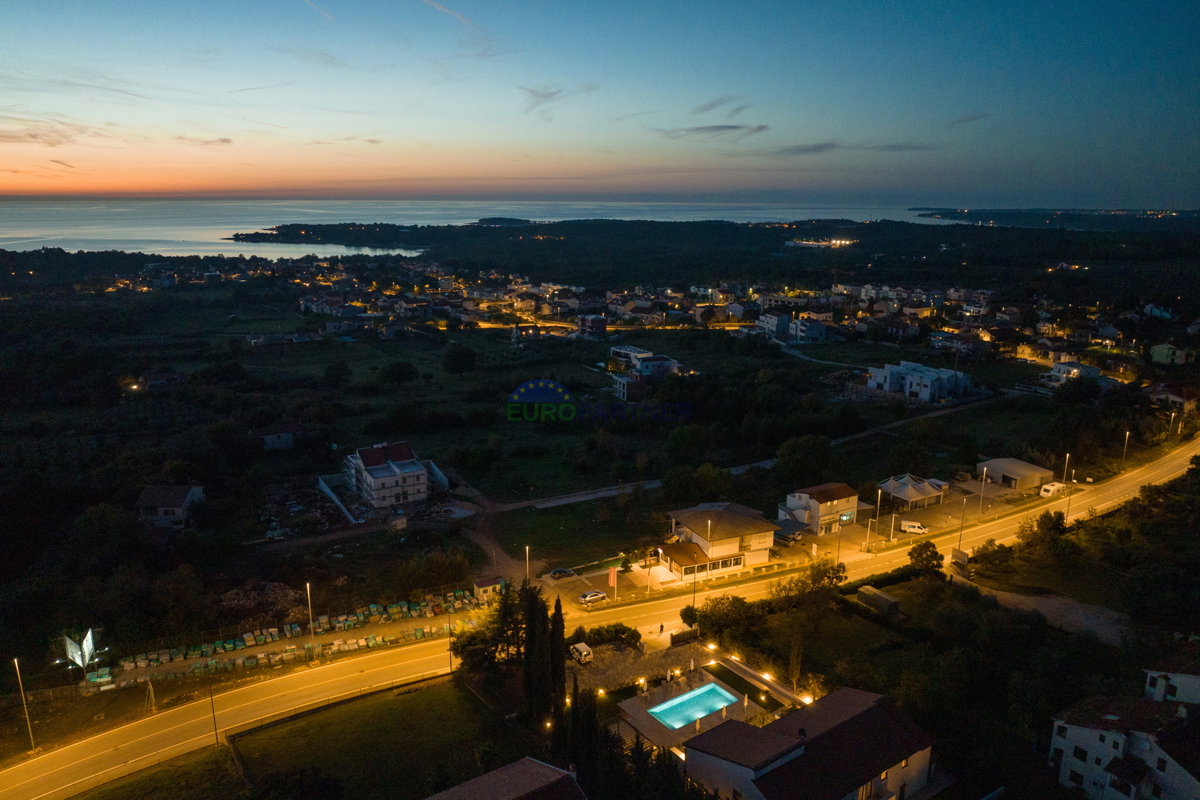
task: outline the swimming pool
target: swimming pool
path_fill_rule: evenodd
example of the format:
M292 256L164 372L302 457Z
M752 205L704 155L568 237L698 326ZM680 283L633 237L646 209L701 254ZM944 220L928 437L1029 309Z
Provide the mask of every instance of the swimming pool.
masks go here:
M649 713L656 719L670 729L676 730L738 701L736 697L715 683L709 683L701 687L649 709Z

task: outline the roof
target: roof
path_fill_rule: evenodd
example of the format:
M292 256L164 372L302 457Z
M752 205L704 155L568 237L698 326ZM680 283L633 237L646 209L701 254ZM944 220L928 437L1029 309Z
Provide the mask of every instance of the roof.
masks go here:
M416 459L410 446L407 442L399 442L386 445L378 445L368 448L360 448L356 452L364 467L370 467L381 466L388 461L398 462L409 461Z
M1039 477L1045 475L1053 475L1053 471L1013 458L997 458L977 464L977 472L985 468L990 472L1008 475L1015 477Z
M588 800L570 773L531 758L527 757L432 796L427 800L516 800Z
M934 479L924 479L908 474L894 476L877 484L885 493L908 502L929 497L942 495L947 483Z
M182 508L186 503L193 489L202 489L202 487L184 486L151 486L144 489L135 505L136 508L150 507L155 508Z
M1105 772L1131 784L1138 785L1150 770L1149 766L1128 754L1120 758L1112 758L1105 768Z
M1158 739L1158 746L1195 779L1200 781L1200 719L1193 714L1192 718L1174 728Z
M1056 721L1069 725L1125 734L1132 732L1157 733L1178 719L1179 702L1159 702L1143 697L1094 696L1085 699L1070 708L1053 716Z
M1162 673L1200 675L1200 639L1184 643L1174 650L1170 654L1156 660L1152 667L1143 671L1154 673Z
M804 494L808 495L822 504L858 496L858 491L843 483L825 483L819 485L798 490L795 494Z
M770 731L768 726L760 729L747 723L735 720L727 720L717 726L686 741L685 747L749 768L756 771L789 752L804 745L804 741L796 737Z
M662 553L673 562L682 566L692 566L699 563L706 563L710 560L701 547L692 542L665 544L658 547Z
M765 519L762 512L731 502L703 503L691 508L667 512L668 516L708 541L714 541L779 530L779 526Z
M765 728L779 730L805 722L818 728L818 734L809 730L804 753L754 780L755 785L767 800L839 800L892 766L930 747L932 742L929 736L887 697L844 687L803 709L793 712Z

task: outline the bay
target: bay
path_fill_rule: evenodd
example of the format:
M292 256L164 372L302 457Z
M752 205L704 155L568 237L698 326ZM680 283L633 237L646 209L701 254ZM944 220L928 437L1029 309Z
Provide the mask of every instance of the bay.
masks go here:
M0 199L0 249L27 251L45 247L76 251L118 250L160 255L255 255L269 258L296 257L314 253L323 256L370 252L415 255L420 251L227 241L233 233L256 231L287 223L340 223L347 222L434 225L470 223L486 217L511 217L545 221L606 218L668 221L723 220L738 222L771 222L831 218L859 221L886 219L936 225L941 221L918 218L917 212L902 208L822 208L774 204L747 204L432 200L376 201L332 200L84 200Z

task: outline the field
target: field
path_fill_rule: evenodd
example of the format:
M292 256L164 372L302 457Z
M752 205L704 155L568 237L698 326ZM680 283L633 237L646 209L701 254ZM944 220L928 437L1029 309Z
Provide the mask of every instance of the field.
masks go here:
M1122 612L1126 611L1122 593L1123 576L1112 569L1077 558L1062 566L1041 564L1017 558L1012 571L1007 573L988 572L981 574L977 571L974 581L983 586L1000 591L1032 595L1060 595L1091 604Z
M347 797L357 800L418 800L461 782L531 753L526 741L468 691L455 682L445 682L406 693L388 691L250 733L236 741L256 789L265 788L281 776L312 766L339 780Z
M230 752L225 747L212 746L171 760L160 765L117 780L77 796L79 800L127 800L132 797L142 800L243 800L251 797L239 775Z

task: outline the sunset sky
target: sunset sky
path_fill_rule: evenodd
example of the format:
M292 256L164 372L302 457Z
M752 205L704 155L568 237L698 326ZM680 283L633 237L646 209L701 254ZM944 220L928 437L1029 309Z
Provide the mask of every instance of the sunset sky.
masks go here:
M1200 207L1200 20L1196 2L1129 2L858 2L627 2L427 0L216 0L210 2L6 0L0 34L0 195L253 197L644 198L877 205Z

